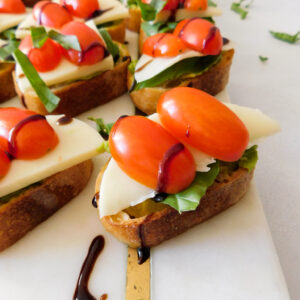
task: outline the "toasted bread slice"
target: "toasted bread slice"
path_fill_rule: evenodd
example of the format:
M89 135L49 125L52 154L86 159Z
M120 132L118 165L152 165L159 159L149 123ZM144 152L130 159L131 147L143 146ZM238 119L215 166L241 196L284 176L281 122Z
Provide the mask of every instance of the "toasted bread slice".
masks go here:
M93 168L92 160L88 160L70 168L44 179L41 183L28 188L20 194L14 197L14 195L7 204L0 205L0 251L1 251L12 245L39 224L44 221L57 211L60 208L81 192L86 185L91 175Z
M88 110L108 102L121 95L127 91L127 71L130 60L130 56L123 56L120 62L112 70L106 71L90 79L78 81L52 89L55 94L60 98L60 102L57 108L51 114L64 114L73 117ZM48 114L47 110L37 95L33 92L24 94L19 90L14 73L14 82L18 96L19 96L25 106L29 109L44 115Z
M14 63L0 63L0 103L1 103L17 95L16 94L16 93L13 81L12 73L14 69L15 65Z
M105 28L110 35L112 39L113 40L123 44L125 41L126 22L126 20L125 19L115 25L110 26L106 27Z
M130 30L138 33L140 31L141 21L141 11L139 7L135 6L131 7L129 7L129 16L126 21L127 28Z
M159 99L162 94L171 88L178 86L186 86L195 88L200 89L212 95L216 95L224 89L228 83L230 70L231 65L234 54L234 49L223 52L222 59L218 63L202 74L198 76L189 78L180 78L167 82L163 87L158 87L144 88L130 93L131 98L138 109L142 111L147 114L151 114L156 112L156 106ZM133 81L133 76L129 76L128 85L130 87Z
M141 247L153 247L168 239L172 238L194 226L205 221L235 204L244 196L248 189L253 175L253 171L249 173L246 169L240 168L230 174L220 174L213 185L208 189L206 193L202 198L198 207L195 211L185 212L180 214L174 209L169 206L148 200L144 203L144 207L140 207L143 203L112 216L106 216L100 219L106 230L113 234L116 238L134 248ZM96 184L96 194L100 185L105 168L105 166L98 176Z

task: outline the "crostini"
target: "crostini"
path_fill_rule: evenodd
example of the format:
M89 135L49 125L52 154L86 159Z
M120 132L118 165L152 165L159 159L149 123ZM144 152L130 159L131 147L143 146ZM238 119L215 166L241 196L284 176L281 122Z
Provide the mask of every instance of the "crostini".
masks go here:
M142 111L147 114L153 114L156 110L156 105L160 95L169 89L178 86L187 86L200 89L212 95L215 95L223 90L226 86L229 79L229 73L234 53L233 44L226 39L223 39L218 28L208 21L200 18L182 20L176 27L173 33L159 33L147 38L142 49L142 55L138 61L131 64L129 68L128 86L130 90L130 95L135 105Z
M256 142L261 138L276 133L279 129L278 124L258 110L231 104L223 104L207 93L193 88L177 87L163 94L158 104L158 113L147 118L142 116L122 117L114 124L110 132L108 143L112 157L99 174L95 188L99 217L104 227L116 237L132 247L151 247L175 236L217 214L239 201L247 191L258 158Z
M95 130L81 121L60 115L52 116L43 116L31 111L17 108L0 108L0 252L14 243L81 192L89 180L93 167L91 158L98 154L97 150L103 141Z
M30 34L30 27L45 26L47 30L54 29L58 30L67 23L73 20L84 22L91 20L96 24L97 28L105 28L110 35L112 39L121 43L124 43L125 39L125 27L126 29L125 19L128 15L128 10L119 1L115 0L58 0L54 1L39 1L34 7L32 12L18 27L16 34L17 37L21 39Z
M92 20L85 24L77 21L72 21L63 26L59 33L53 30L54 36L50 38L51 30L48 34L43 30L44 37L42 46L34 38L37 34L40 40L40 31L43 27L31 28L32 34L23 38L19 48L28 56L17 60L16 69L14 79L16 90L25 107L42 114L52 113L57 114L63 113L69 116L75 116L83 112L112 100L127 91L127 70L130 59L126 47L121 44L114 43L104 29L100 30L101 35ZM43 82L43 91L39 88ZM33 31L39 30L39 35ZM50 89L54 95L50 96ZM71 38L73 43L68 43Z
M24 4L21 0L1 0L0 3L0 103L5 101L15 96L16 94L14 87L12 76L12 72L14 68L14 62L11 56L13 49L17 47L19 42L15 39L15 28L20 22L24 20L29 13Z

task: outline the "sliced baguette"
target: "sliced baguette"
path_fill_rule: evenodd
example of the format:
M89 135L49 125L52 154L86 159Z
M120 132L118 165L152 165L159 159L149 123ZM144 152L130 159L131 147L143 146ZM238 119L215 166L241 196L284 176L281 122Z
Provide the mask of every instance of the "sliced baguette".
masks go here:
M12 73L14 69L15 65L14 63L1 63L0 61L0 103L1 103L17 95L16 94L16 93L13 80Z
M0 251L2 251L16 242L39 224L44 221L73 198L81 192L86 185L91 175L93 167L92 161L88 160L70 168L49 177L42 181L40 185L34 186L26 190L19 195L11 198L9 202L0 206Z
M235 204L244 196L248 189L254 172L249 172L245 169L240 168L229 175L220 175L215 182L207 191L204 197L202 197L200 204L195 211L187 212L180 214L174 209L166 205L157 204L157 211L151 209L151 213L134 218L124 211L112 216L106 216L100 219L106 230L113 234L116 238L134 248L141 247L153 247L168 239L172 238L194 226L205 221ZM96 193L99 192L98 188L100 187L101 179L106 167L104 167L98 176L96 184Z
M129 7L129 16L126 20L126 24L128 29L130 30L138 33L140 31L141 21L141 11L139 7L135 6L131 7Z
M88 110L108 102L121 95L127 91L127 71L130 60L130 56L123 56L120 62L113 69L100 74L90 79L85 80L81 80L53 89L53 92L60 98L60 102L57 108L51 114L64 114L73 117ZM47 110L37 95L33 92L24 94L19 90L14 73L14 82L18 96L19 96L25 106L29 109L44 115L48 114Z
M164 86L160 87L146 88L131 92L130 96L137 108L147 114L151 114L156 112L156 106L159 99L162 94L168 90L174 87L179 86L186 86L195 88L200 89L212 95L216 95L224 89L228 83L231 65L234 54L234 50L232 49L224 52L222 58L217 64L209 69L209 70L198 76L189 78L181 78L167 82ZM129 89L133 82L133 76L129 76L128 84Z

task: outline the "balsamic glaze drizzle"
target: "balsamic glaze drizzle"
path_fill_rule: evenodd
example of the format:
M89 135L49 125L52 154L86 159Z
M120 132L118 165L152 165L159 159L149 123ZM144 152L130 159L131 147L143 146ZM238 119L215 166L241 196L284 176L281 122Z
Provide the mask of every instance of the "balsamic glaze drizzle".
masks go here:
M113 7L102 10L100 9L96 10L89 16L85 19L87 21L95 18L100 16L105 13L111 10L112 9L114 8L111 8Z
M223 38L223 45L225 45L229 43L230 41L230 40L224 37Z
M150 248L145 246L144 235L144 226L147 222L152 216L151 214L147 216L139 226L138 229L138 235L140 239L141 243L141 247L137 248L138 264L142 264L150 258Z
M92 201L92 203L93 207L97 208L98 206L98 204L97 203L100 197L100 195L98 191L93 198Z
M96 300L96 298L91 295L88 289L88 281L92 271L95 263L98 257L102 251L104 247L105 243L103 236L97 236L92 242L89 249L88 253L84 262L81 269L77 283L76 289L74 293L73 300Z
M56 122L57 125L61 126L69 124L73 121L73 118L71 117L69 117L65 115L63 117L59 118Z

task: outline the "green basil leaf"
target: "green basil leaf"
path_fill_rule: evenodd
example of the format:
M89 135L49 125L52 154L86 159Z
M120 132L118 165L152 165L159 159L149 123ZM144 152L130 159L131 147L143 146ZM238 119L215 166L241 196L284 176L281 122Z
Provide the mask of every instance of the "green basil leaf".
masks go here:
M112 127L113 127L114 123L109 123L105 124L102 118L97 118L89 117L88 120L94 121L96 124L97 130L102 137L106 140L108 140L109 135Z
M120 56L120 51L118 45L112 41L111 37L107 31L103 28L100 28L99 31L107 46L107 48L109 52L113 57L115 63L119 58Z
M148 21L153 21L156 17L157 13L158 13L163 9L167 2L166 0L152 0L150 4L146 4L141 1L142 0L137 0L139 6L141 10L143 20Z
M7 62L14 62L12 55L16 49L18 49L20 42L16 40L9 40L7 44L2 47L0 47L0 61Z
M141 25L141 26L143 30L146 34L147 36L151 36L156 34L159 33L173 32L178 23L176 22L166 22L168 23L160 22L143 22Z
M46 31L44 27L31 27L30 29L32 41L34 46L34 48L40 48L44 45L48 38L47 32Z
M271 35L277 39L279 40L293 44L298 42L300 39L300 31L293 35L287 34L289 33L280 32L270 31Z
M241 1L232 3L231 8L231 10L235 12L240 15L241 19L245 19L247 17L248 11L249 10L247 10L241 6L241 5L244 0L239 0Z
M67 50L72 49L76 50L77 51L81 51L81 47L79 42L77 36L73 35L65 35L58 32L54 30L50 30L48 33L48 37L60 44L61 46Z
M132 60L129 65L128 67L128 71L132 74L134 74L137 62L137 60Z
M245 151L243 155L240 159L239 162L239 166L246 169L250 172L254 169L258 160L258 158L257 145L255 145Z
M137 90L148 87L154 87L159 86L163 83L169 80L173 80L187 74L192 74L199 75L205 72L211 67L217 63L218 63L221 58L222 54L214 56L206 56L189 58L181 61L168 68L162 72L151 78L147 80L137 83L134 90Z
M21 67L25 75L29 81L31 85L37 94L44 105L48 112L53 112L58 105L60 100L57 96L53 94L51 90L47 87L43 80L40 77L38 73L25 54L18 49L16 49L13 54L16 61Z
M8 29L1 33L1 38L3 35L4 39L12 40L15 40L16 38L15 33L16 29L15 28L11 28L9 29Z
M268 57L260 56L259 55L259 59L263 62L267 61L268 59Z
M174 208L180 213L187 211L193 211L199 206L201 199L205 194L208 188L214 183L215 179L219 173L219 164L217 161L216 163L209 165L211 169L207 172L197 172L196 176L192 184L188 188L181 192L176 194L168 195L166 199L162 203L166 204Z
M217 7L217 4L213 1L212 0L208 0L208 6L215 7Z

